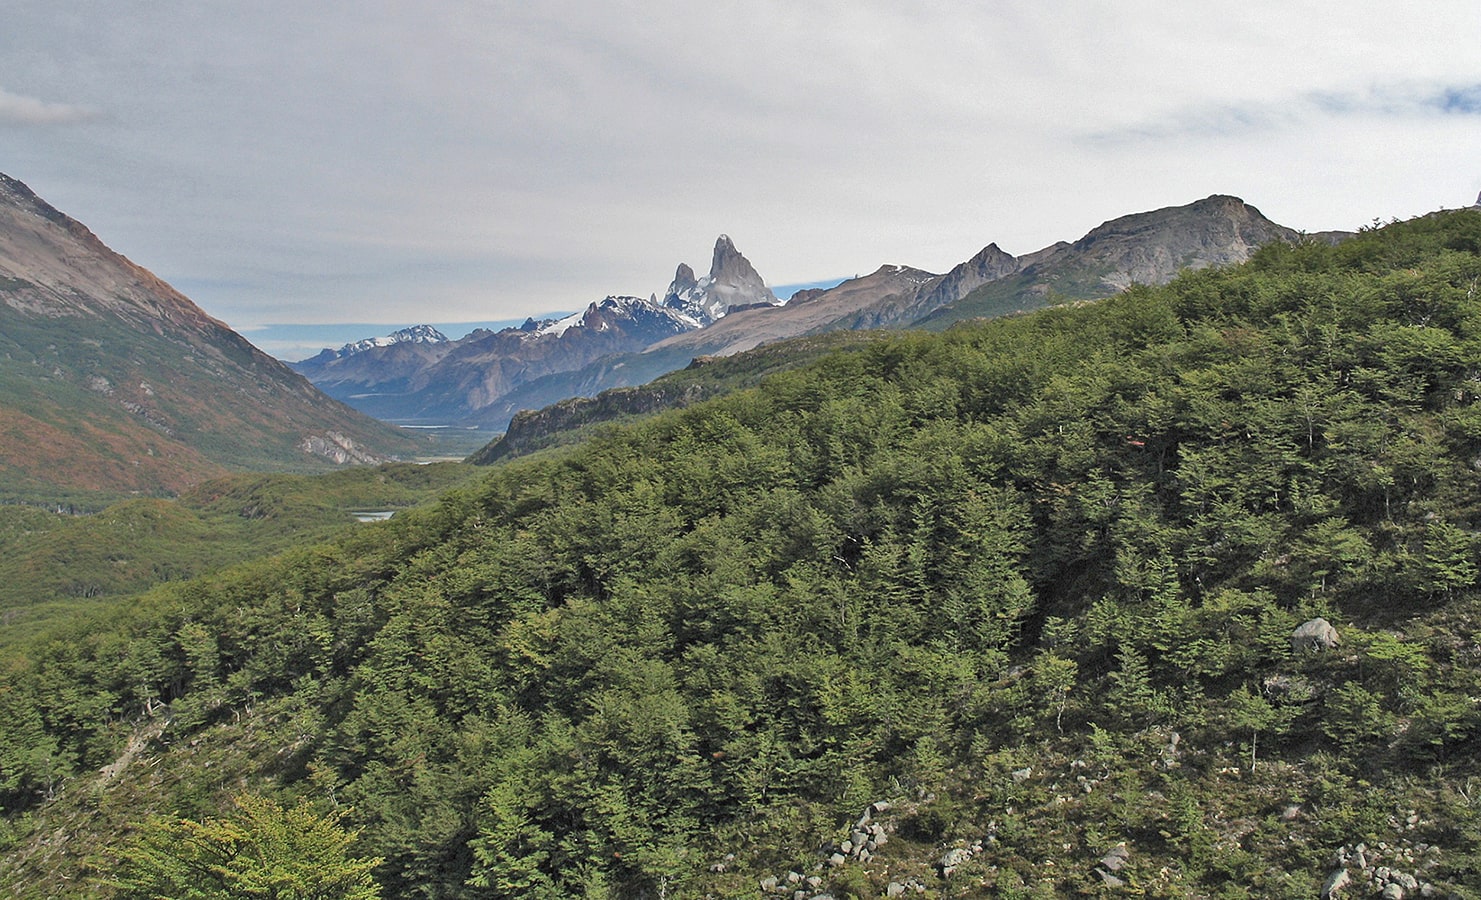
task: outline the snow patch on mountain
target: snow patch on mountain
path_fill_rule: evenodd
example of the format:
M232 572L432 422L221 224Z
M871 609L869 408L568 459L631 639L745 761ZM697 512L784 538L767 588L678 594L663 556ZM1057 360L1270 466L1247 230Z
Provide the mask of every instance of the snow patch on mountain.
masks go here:
M432 344L449 342L449 338L431 325L418 325L396 331L388 335L369 338L345 344L332 354L338 359L376 348L387 347L402 343L417 343Z
M591 308L587 309L561 319L549 322L536 330L532 333L539 336L561 336L570 328L580 326L584 321Z
M609 331L616 320L647 321L651 323L665 323L674 334L699 327L699 322L692 317L661 305L650 299L612 295L589 305L585 310L564 318L544 323L529 332L530 338L561 337L574 328L593 328L597 331Z

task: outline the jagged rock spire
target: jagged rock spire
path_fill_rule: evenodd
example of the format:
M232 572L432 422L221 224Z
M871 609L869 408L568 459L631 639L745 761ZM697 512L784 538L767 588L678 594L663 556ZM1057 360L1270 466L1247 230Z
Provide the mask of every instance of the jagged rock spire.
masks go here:
M680 264L664 299L664 305L677 310L704 325L724 316L732 308L762 304L779 306L779 302L752 265L737 249L729 236L721 234L716 241L709 275L696 279L692 270L687 264Z

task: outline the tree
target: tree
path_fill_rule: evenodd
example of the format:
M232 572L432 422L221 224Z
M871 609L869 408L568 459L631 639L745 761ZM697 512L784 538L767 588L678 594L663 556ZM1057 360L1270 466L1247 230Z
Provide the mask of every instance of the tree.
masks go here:
M1055 714L1055 724L1058 731L1063 731L1062 722L1067 706L1069 693L1075 685L1079 670L1076 662L1051 652L1039 656L1033 667L1034 682L1044 698L1057 707Z
M322 815L307 800L287 809L271 798L243 795L236 798L234 813L226 818L208 818L202 821L156 818L146 822L136 843L124 851L120 877L115 883L120 897L153 900L226 900L230 898L265 898L269 900L377 900L381 893L370 873L382 860L351 855L351 848L359 834L340 826L345 810Z
M1247 731L1250 735L1250 770L1254 772L1257 764L1258 738L1260 733L1279 726L1281 717L1276 709L1264 698L1243 684L1230 695L1228 713L1230 729L1237 731Z

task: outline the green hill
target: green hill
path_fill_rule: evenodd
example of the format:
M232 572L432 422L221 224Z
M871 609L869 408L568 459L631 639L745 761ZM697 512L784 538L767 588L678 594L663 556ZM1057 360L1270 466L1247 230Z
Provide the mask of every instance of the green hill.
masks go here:
M1308 898L1346 877L1349 895L1474 895L1481 890L1481 593L1477 589L1481 482L1481 213L1464 210L1367 231L1340 245L1270 245L1239 268L1203 271L1096 303L874 341L737 392L603 434L561 453L504 464L430 508L220 575L172 586L9 652L0 675L0 800L7 813L0 881L16 896L128 896L140 861L159 834L240 832L251 847L271 838L275 809L359 836L353 848L387 897L1273 897Z

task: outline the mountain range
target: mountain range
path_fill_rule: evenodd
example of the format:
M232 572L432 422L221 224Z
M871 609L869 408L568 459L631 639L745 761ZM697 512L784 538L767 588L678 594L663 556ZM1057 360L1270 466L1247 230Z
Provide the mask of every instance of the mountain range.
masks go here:
M145 269L111 250L86 227L47 204L22 182L0 174L0 482L7 497L50 497L71 489L172 494L203 479L234 469L314 470L352 462L371 462L417 451L422 441L332 400Z
M688 265L680 264L663 300L611 295L563 319L527 320L523 325L494 332L482 328L453 341L408 336L408 332L351 344L291 365L328 394L382 419L414 423L431 422L487 423L492 417L499 429L508 418L501 401L527 384L548 375L570 371L616 354L641 350L673 336L712 325L734 310L776 306L777 299L727 235L716 241L709 274L699 279Z
M680 265L664 299L610 298L557 325L533 322L495 334L477 333L431 350L411 351L398 344L369 347L350 356L321 355L293 366L322 389L370 414L386 419L451 421L502 432L518 411L539 409L569 397L591 396L611 388L637 386L707 356L726 356L784 339L841 330L917 327L939 329L965 319L1031 310L1055 303L1106 297L1134 284L1163 285L1180 271L1241 262L1264 243L1302 239L1298 231L1275 223L1238 197L1215 195L1190 204L1119 217L1102 224L1074 242L1060 242L1018 257L992 243L942 275L907 265L889 264L831 288L800 291L783 304L776 301L754 268L724 234L717 242L710 274L698 280L688 266ZM1332 242L1346 234L1332 231L1309 238Z
M502 432L517 412L649 381L704 357L727 356L788 338L848 330L913 327L940 328L965 318L989 316L1111 294L1131 283L1164 283L1180 270L1238 262L1262 244L1301 237L1237 198L1224 196L1111 220L1080 238L1017 257L992 244L943 274L894 263L831 288L801 291L782 304L730 238L721 234L704 277L681 263L667 289L650 297L608 296L571 315L496 331L479 330L453 341L429 325L352 343L289 367L265 354L152 274L109 249L84 226L48 205L21 182L0 175L0 477L9 495L54 497L59 489L170 493L233 468L305 470L425 452L427 440L370 418L411 423L454 423Z

